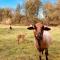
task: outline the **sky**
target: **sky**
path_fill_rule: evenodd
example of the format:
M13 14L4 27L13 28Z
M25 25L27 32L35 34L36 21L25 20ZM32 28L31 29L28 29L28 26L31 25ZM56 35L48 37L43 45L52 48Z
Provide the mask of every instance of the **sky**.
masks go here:
M47 3L48 1L52 3L53 4L54 4L58 1L56 0L40 0L44 3Z
M12 8L16 8L17 4L23 5L24 4L24 0L0 0L0 8L3 8L7 7Z
M4 8L7 7L12 8L16 8L17 4L20 4L22 7L23 5L26 0L0 0L0 8ZM52 4L56 3L56 0L49 0ZM47 0L41 0L41 2L45 3L49 1Z

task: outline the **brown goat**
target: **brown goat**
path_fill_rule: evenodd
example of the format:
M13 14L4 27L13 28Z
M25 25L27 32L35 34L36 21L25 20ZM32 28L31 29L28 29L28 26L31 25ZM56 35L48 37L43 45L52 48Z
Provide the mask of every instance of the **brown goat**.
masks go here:
M39 52L39 60L41 60L41 55L45 49L46 60L48 60L48 48L50 44L51 40L51 37L48 31L51 29L49 28L46 26L45 26L41 23L36 23L36 24L27 28L27 29L32 30L33 30L35 39L35 45L37 49Z
M25 34L19 34L17 37L18 44L23 41L25 40Z

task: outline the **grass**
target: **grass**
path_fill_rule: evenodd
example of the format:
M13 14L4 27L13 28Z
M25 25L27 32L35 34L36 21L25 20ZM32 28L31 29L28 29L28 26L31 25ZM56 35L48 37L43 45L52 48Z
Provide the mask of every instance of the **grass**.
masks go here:
M13 26L13 30L9 30L8 26L6 27L5 25L5 29L3 25L3 29L1 25L0 27L0 60L38 60L38 52L36 48L34 46L34 39L33 32L28 30L27 30L25 26L17 27ZM52 43L50 47L49 48L49 60L60 60L60 28L58 27L53 27L51 31L50 30L52 37ZM26 34L25 41L21 42L18 46L16 39L18 34L20 34L21 33L25 34L24 33ZM42 60L45 60L45 55L44 54L42 58L44 59Z

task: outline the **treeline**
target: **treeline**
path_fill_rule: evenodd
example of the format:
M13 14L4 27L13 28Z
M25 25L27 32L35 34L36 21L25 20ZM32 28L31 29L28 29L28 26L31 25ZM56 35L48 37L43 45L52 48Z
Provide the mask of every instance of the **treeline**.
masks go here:
M46 4L44 5L46 6L44 6L47 11L47 14L45 20L47 21L45 21L48 25L52 25L55 26L60 25L60 6L59 8L60 4L60 0L57 0L57 3L55 4L54 5L49 2Z
M44 23L48 25L53 25L54 26L60 25L60 0L57 0L56 4L52 4L52 3L50 3L49 1L46 4L43 4L40 0L29 0L29 1L24 0L26 1L25 3L24 6L22 6L22 8L21 7L20 4L17 4L17 6L16 9L10 9L10 8L0 8L0 22L1 24L20 24L20 25L28 25L32 23L35 23L39 21L42 21ZM43 14L45 18L44 19L39 19L37 16L38 16L39 10L41 8L43 9ZM24 11L23 12L21 12L24 9ZM24 8L22 9L22 8ZM23 13L23 14L22 13Z

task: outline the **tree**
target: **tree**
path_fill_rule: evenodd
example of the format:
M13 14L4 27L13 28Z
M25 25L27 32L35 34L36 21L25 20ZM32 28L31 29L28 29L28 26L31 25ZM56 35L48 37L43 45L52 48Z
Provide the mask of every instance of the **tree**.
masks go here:
M3 11L3 17L6 18L11 18L12 16L11 10L7 8L4 8Z
M0 9L0 22L2 21L3 13L2 15L3 9Z
M1 8L0 11L0 22L8 20L8 18L12 18L12 14L11 9L5 8Z
M20 13L20 4L17 4L16 8L16 12Z
M59 19L60 15L59 12L60 14L60 6L59 8L60 4L59 6L60 3L58 2L57 4L53 5L49 2L50 3L45 4L44 7L47 13L45 14L47 15L46 20L47 24L51 25L55 25L55 26L60 24L60 17ZM59 2L60 0L58 0Z
M57 7L59 11L60 9L60 0L57 0Z
M40 4L40 0L29 0L28 2L27 0L26 6L27 14L32 15L34 15L39 8Z
M28 0L26 3L26 16L28 16L28 20L29 18L32 22L32 24L37 16L34 14L37 14L39 10L40 4L40 0Z
M13 22L16 23L20 23L20 16L21 18L20 11L20 4L17 4L16 10L13 17Z

